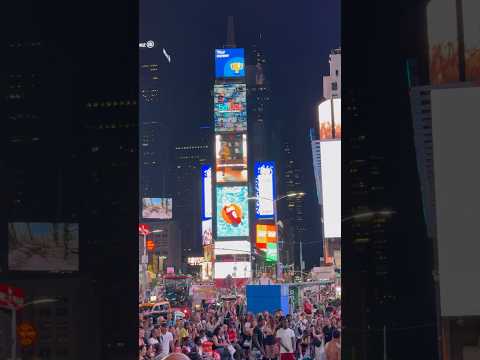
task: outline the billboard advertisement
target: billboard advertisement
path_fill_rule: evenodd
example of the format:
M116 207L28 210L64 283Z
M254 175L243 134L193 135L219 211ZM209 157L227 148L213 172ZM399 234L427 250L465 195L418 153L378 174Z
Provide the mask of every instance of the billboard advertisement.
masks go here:
M274 200L276 196L275 191L275 166L274 162L255 162L255 173L256 205L256 218L270 218L274 217Z
M46 271L50 272L69 271L79 271L79 225L75 223L8 223L8 267L10 271Z
M205 165L201 167L202 185L202 220L212 219L212 167L209 165Z
M172 219L172 198L143 198L142 209L142 217L145 219L156 219L165 220Z
M274 262L278 261L277 235L276 226L273 224L256 224L256 245L258 249L264 251L265 255L265 260L268 262Z
M246 97L246 84L216 84L214 87L214 112L215 132L241 132L247 130Z
M332 238L341 237L341 141L324 141L320 142L321 164L322 203L323 205L323 225L325 238Z
M245 76L245 69L244 48L231 48L227 49L215 49L215 70L216 78L236 78Z
M427 25L429 49L429 62L430 84L437 85L459 81L459 50L457 24L457 18L456 1L446 0L431 0L427 6Z
M480 12L480 2L477 0L463 0L463 13L464 35L465 57L465 77L466 81L480 81L480 19L478 15Z
M268 248L268 244L277 244L277 235L276 226L273 224L256 224L256 245L258 249L266 250Z
M318 108L319 130L319 136L320 140L341 139L341 99L336 98L326 100L321 103Z
M234 279L242 279L251 277L251 262L215 262L214 269L214 279L224 279L230 275Z
M248 186L236 186L226 187L216 187L216 209L217 237L248 237L249 235L248 193Z
M211 244L213 240L212 225L212 219L208 219L206 220L202 220L202 242L203 246L209 245Z
M217 183L238 182L247 182L247 134L223 134L221 135L216 135L216 144L215 148L216 154L216 177Z
M215 252L215 256L222 255L251 255L251 245L249 241L216 241L214 246Z
M447 317L480 316L480 288L471 284L478 284L480 244L478 240L478 220L480 196L478 189L480 174L472 164L478 163L480 122L476 121L480 102L480 86L461 87L431 90L431 103L433 154L435 205L441 315ZM452 126L452 119L463 118L462 126Z

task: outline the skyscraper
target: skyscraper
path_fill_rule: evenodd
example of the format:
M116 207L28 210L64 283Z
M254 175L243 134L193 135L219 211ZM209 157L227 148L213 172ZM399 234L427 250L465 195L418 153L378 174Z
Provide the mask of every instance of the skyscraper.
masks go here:
M301 243L304 239L306 230L304 203L304 197L288 197L283 200L278 202L277 207L279 214L279 220L283 222L284 226L283 237L283 251L281 253L282 258L281 262L286 265L292 266L293 265L299 270L304 267L300 262L300 249ZM287 140L282 143L279 165L280 179L279 189L281 194L296 193L304 191L303 174L298 161L298 156L293 142Z
M212 164L213 156L211 127L204 126L199 129L196 135L196 140L192 141L184 139L175 146L174 155L175 174L174 197L175 204L174 217L180 224L182 231L182 245L184 257L193 256L192 253L197 255L202 253L201 226L200 226L201 194L201 166L208 164Z

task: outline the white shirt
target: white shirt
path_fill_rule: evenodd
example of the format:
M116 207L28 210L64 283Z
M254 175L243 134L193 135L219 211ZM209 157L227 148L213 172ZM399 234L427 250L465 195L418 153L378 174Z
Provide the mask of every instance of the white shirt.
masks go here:
M294 352L292 342L292 338L295 338L295 334L293 330L289 328L285 329L281 328L277 330L276 337L280 338L281 342L284 346L280 346L280 353L292 353ZM284 348L285 345L286 349Z
M167 331L166 333L161 335L160 339L162 348L161 351L162 358L170 353L170 343L173 342L173 335L172 333Z

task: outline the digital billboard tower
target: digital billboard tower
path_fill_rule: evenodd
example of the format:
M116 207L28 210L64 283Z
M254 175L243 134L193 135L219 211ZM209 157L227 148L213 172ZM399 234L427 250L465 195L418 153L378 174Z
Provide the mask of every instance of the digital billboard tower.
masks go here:
M320 171L317 171L317 186L321 187L318 192L320 204L322 209L323 240L324 248L324 259L325 265L334 265L339 269L341 266L340 259L341 245L340 247L341 233L341 104L340 75L341 55L340 48L332 51L329 61L330 65L330 75L324 77L324 99L318 107Z
M213 169L212 218L214 246L214 278L217 287L225 287L233 283L235 287L240 287L251 278L251 254L249 212L247 132L246 89L244 48L236 48L234 42L232 18L230 18L228 43L224 48L215 50L215 82L213 90L214 100L214 109L213 114L215 137L215 164Z

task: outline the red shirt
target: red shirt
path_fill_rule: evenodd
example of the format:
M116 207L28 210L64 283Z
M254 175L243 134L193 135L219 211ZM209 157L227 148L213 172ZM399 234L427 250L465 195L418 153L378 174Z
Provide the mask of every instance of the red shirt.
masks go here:
M228 329L228 331L227 332L229 341L232 342L236 341L237 337L236 331L233 329Z

